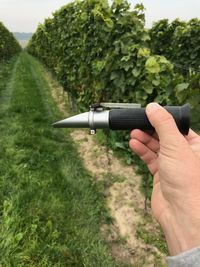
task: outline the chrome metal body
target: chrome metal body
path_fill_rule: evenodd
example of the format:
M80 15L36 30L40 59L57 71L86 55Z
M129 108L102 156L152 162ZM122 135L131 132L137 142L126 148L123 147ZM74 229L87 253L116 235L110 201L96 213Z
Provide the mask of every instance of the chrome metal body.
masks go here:
M94 134L96 131L96 129L109 128L109 111L107 110L101 110L103 111L97 110L89 110L91 111L87 112L77 115L71 117L60 121L53 124L54 127L59 128L69 128L90 128L91 132L91 134Z
M90 111L77 115L71 117L57 122L53 124L53 127L58 128L90 128L90 132L91 134L95 134L96 133L96 129L102 129L109 128L109 110L105 110L105 109L109 109L130 108L140 108L141 106L140 104L128 103L97 103L90 106Z

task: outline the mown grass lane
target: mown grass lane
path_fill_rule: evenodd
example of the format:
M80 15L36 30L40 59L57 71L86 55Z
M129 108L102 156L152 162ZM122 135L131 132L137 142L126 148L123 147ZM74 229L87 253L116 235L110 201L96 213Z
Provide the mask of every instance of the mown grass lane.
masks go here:
M6 267L11 266L71 266L78 267L85 266L90 267L98 266L107 267L118 266L113 260L106 244L102 239L100 233L100 225L108 217L101 195L92 179L83 166L71 137L67 131L53 129L50 124L61 117L50 95L48 84L44 77L44 70L40 63L29 55L23 52L18 59L7 64L5 70L2 64L0 68L4 73L0 80L0 131L1 135L0 140L0 266Z

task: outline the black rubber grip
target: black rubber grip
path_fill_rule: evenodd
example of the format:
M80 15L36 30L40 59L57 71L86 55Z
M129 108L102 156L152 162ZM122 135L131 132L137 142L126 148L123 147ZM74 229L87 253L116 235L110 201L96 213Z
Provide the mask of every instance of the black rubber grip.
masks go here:
M125 130L140 129L144 131L146 130L150 130L154 129L150 123L147 117L145 110L145 108L129 108L127 109L114 109L110 110L109 115L109 125L110 129L115 130ZM182 106L169 106L163 107L170 113L171 113L176 123L178 128L181 133L187 135L189 131L190 125L190 108L189 104L186 104Z

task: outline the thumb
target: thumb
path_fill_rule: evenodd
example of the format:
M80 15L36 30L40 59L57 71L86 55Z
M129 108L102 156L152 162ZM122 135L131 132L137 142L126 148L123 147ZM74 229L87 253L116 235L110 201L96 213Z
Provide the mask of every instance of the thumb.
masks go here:
M149 120L152 125L155 129L158 135L159 139L161 143L165 143L165 145L174 145L174 143L177 147L177 141L180 140L184 139L181 133L180 133L173 117L168 111L158 104L156 103L151 103L147 105L146 109L146 113Z

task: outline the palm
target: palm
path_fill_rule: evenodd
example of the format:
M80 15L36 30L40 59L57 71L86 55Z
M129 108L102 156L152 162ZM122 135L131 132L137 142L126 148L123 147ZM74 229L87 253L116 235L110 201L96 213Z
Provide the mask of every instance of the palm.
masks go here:
M162 172L160 165L161 165L162 157L161 153L157 153L160 149L160 145L158 140L156 136L151 136L139 130L134 130L131 134L132 139L130 141L130 146L132 150L134 150L147 165L150 171L154 177L154 184L152 196L152 209L155 217L159 220L159 219L163 212L165 212L168 206L168 202L163 194L161 183L160 185L159 173ZM190 147L195 154L200 160L200 136L195 133L190 129L189 136L185 137Z
M161 219L162 213L164 213L168 207L168 202L164 196L162 190L162 188L160 184L159 173L159 169L158 164L159 156L158 159L155 160L155 164L156 168L154 175L154 186L152 194L152 208L154 215L157 219L159 222ZM190 147L195 154L199 159L200 161L200 136L195 133L192 131L190 131L189 135L186 137L185 137Z

